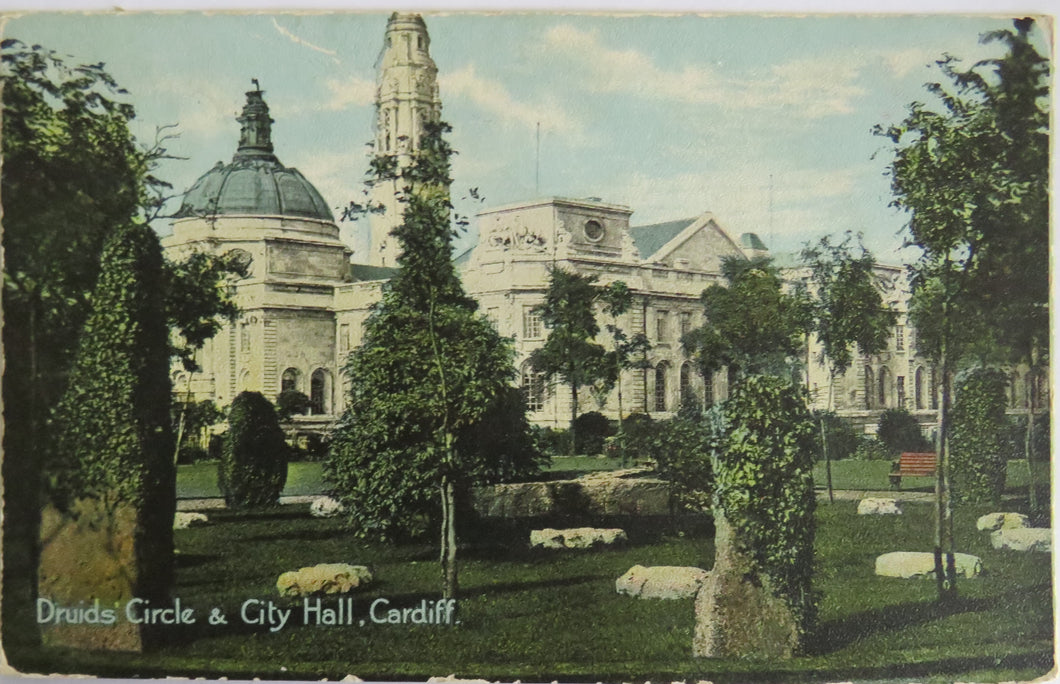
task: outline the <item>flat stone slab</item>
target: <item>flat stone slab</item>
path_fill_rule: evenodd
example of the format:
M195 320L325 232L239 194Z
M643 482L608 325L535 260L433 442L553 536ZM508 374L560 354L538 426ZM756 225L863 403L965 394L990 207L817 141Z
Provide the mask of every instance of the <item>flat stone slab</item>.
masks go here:
M177 512L174 516L173 529L186 529L192 527L206 525L209 521L206 515L198 512Z
M902 515L902 510L901 505L895 498L866 498L859 502L857 511L858 515Z
M1028 552L1051 552L1052 544L1052 533L1051 528L1033 528L999 529L991 533L991 543L994 549Z
M875 574L882 576L916 579L935 579L935 561L933 552L890 552L877 557L875 565ZM957 576L969 578L978 576L982 571L982 563L980 558L971 554L955 553L954 558Z
M373 577L371 570L366 566L341 563L330 563L307 567L281 574L277 581L276 586L281 596L307 596L317 594L334 594L347 593L372 581Z
M700 568L687 566L649 566L635 565L616 580L616 592L638 598L653 599L685 599L694 598L700 587L710 573Z
M345 508L342 503L328 496L320 496L313 500L310 506L310 516L317 518L329 518L336 517L345 512Z
M530 544L532 548L538 547L548 549L586 549L598 546L610 546L624 543L629 540L624 530L615 528L585 528L557 529L547 528L540 530L533 530L530 534Z
M1007 512L998 512L984 515L977 519L977 529L981 531L986 531L991 532L1002 529L1018 529L1031 527L1028 516L1019 513Z

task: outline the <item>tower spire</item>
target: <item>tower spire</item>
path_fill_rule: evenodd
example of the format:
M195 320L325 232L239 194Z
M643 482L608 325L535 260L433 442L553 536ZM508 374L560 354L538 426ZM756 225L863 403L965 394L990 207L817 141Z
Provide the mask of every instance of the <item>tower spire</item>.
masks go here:
M440 119L441 105L437 81L437 68L429 53L430 39L425 22L420 14L395 12L389 17L377 66L378 70L376 100L375 155L395 157L399 167L407 166L411 156L419 147L426 123ZM379 180L372 187L373 204L382 205L386 210L371 217L371 248L366 261L373 266L396 266L397 246L389 234L402 220L402 205L397 201L398 189L394 180Z
M269 109L263 98L264 91L261 90L257 79L252 79L255 89L246 92L246 102L241 115L236 119L241 125L239 145L234 160L242 159L259 158L274 159L271 137L271 125L273 121L269 115Z

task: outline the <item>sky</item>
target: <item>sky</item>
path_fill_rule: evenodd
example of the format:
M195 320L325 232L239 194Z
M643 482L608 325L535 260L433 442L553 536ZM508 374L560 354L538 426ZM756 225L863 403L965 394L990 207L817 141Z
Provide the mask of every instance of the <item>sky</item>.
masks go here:
M485 208L547 196L593 197L632 208L634 226L711 213L730 234L757 233L775 253L792 252L824 236L859 230L880 261L896 264L916 256L912 249L900 250L906 217L891 206L888 140L872 134L874 125L901 122L911 101L932 101L923 84L940 78L934 62L947 52L968 64L1001 54L1000 44L980 44L982 32L1012 27L1009 17L980 15L855 15L459 13L425 13L439 79L444 119L452 125L454 196L457 212L470 215ZM157 128L175 123L180 135L167 146L178 159L164 162L158 173L181 193L218 161L229 162L238 142L238 116L253 78L259 79L274 120L273 139L280 162L299 169L336 209L361 197L374 116L375 67L388 15L382 12L294 14L127 13L119 14L39 13L8 19L3 36L46 46L84 63L104 62L136 107L135 136L149 144ZM359 256L367 248L367 227L342 222L342 234ZM475 221L457 248L475 244ZM1035 43L1048 54L1045 36L1039 30ZM469 199L473 187L485 202Z

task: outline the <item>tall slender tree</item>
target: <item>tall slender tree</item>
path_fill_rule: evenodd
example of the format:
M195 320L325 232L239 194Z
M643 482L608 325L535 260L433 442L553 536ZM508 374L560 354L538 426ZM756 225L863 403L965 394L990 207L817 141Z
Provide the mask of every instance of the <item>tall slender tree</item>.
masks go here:
M595 340L601 329L596 317L596 306L605 290L596 285L596 277L554 267L549 271L549 283L544 302L537 309L549 334L545 343L531 354L530 360L534 369L550 378L558 377L570 388L571 430L570 453L574 454L577 441L575 421L578 415L578 393L581 388L595 383L612 375L612 365L607 362L604 346Z
M344 369L350 381L349 401L335 433L325 470L362 535L389 538L407 532L440 513L440 558L444 598L455 598L458 589L456 520L461 491L488 477L491 470L511 467L511 463L497 454L483 454L473 443L478 425L507 393L514 376L513 348L476 309L476 303L464 293L452 262L452 240L456 231L451 222L449 160L453 153L443 135L451 129L444 123L430 121L408 166L379 162L372 166L376 173L394 173L403 187L404 221L391 232L400 244L399 268L366 323L363 344L351 353Z
M1005 44L1006 55L964 69L949 55L937 62L943 78L926 86L936 99L929 105L915 102L903 122L875 130L893 143L894 158L890 168L894 205L909 212L908 241L922 251L913 269L913 315L919 331L919 350L934 358L941 371L937 478L936 573L940 601L956 598L952 519L948 484L951 390L954 368L985 339L999 343L1011 359L1029 362L1033 378L1044 356L1048 314L1048 62L1032 45L1033 19L1015 20L1014 29L986 33L981 40ZM1037 507L1035 482L1031 483L1031 504ZM1028 451L1034 423L1029 420Z
M827 410L833 410L835 377L845 373L853 361L852 349L856 346L862 356L874 355L885 349L890 332L896 320L896 314L885 308L874 275L875 259L862 243L861 236L856 236L857 246L852 245L855 237L848 231L841 243L835 245L827 235L815 245L806 247L801 254L803 263L810 271L813 323L813 330L822 348L823 359L828 365L828 385ZM826 464L827 489L830 501L834 501L832 485L831 460L826 437L824 414L820 418L821 442Z

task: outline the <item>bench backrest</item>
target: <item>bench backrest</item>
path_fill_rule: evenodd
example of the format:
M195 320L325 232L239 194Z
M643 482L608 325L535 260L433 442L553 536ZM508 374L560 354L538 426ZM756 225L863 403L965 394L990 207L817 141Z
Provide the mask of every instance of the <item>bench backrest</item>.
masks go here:
M904 452L900 457L899 470L901 474L912 476L931 476L935 475L936 469L936 454L932 452L919 453L913 452Z

